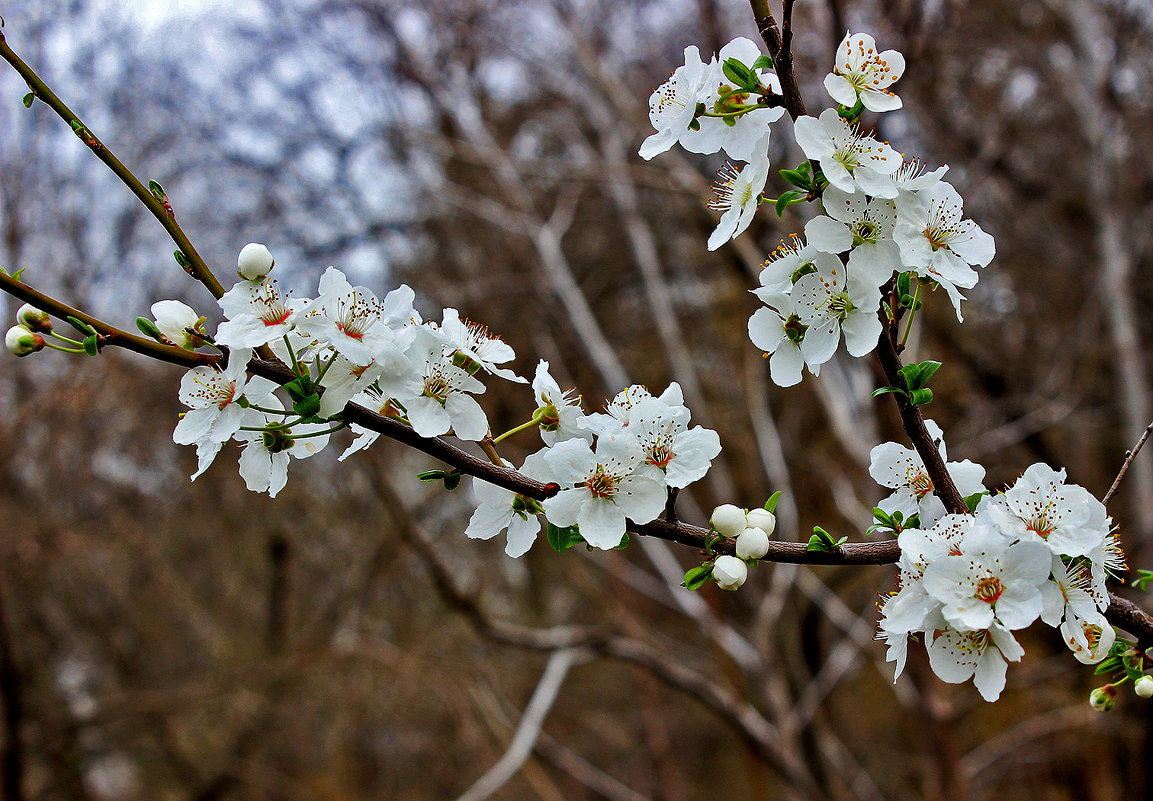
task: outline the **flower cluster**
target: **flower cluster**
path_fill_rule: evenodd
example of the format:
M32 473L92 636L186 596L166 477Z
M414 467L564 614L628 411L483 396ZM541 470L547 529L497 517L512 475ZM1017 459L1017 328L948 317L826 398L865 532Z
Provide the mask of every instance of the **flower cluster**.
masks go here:
M515 359L514 350L481 325L463 320L455 309L444 309L441 321L424 321L414 308L415 292L403 285L379 299L366 287L353 287L342 272L331 266L321 277L317 298L303 299L286 296L270 273L274 262L267 247L248 244L238 258L239 281L218 301L226 317L212 340L199 329L204 320L183 303L163 301L152 308L157 320L146 328L160 341L192 348L208 342L230 349L226 368L195 367L182 380L180 398L187 408L173 434L176 443L196 446L198 465L194 479L206 470L228 440L241 443L240 472L249 489L276 495L286 484L290 457L309 458L327 447L331 434L347 425L340 414L350 401L408 424L422 438L449 434L473 442L491 437L487 416L475 396L485 393L484 375L522 384L530 383L503 365ZM519 556L529 549L539 530L538 515L598 548L620 546L628 519L648 523L664 510L668 492L702 478L721 448L716 432L688 425L690 414L675 383L657 398L638 385L622 391L601 414L586 415L575 392L563 392L542 360L530 385L537 405L530 422L490 441L494 443L524 428L537 427L546 448L526 458L521 474L562 486L560 493L543 503L482 481L476 483L478 505L465 534L485 540L507 529L509 555ZM253 349L268 346L298 377L284 387L287 403L278 396L276 383L245 374ZM355 438L339 459L371 446L379 434L354 424Z
M879 631L888 644L888 660L896 662L896 675L904 669L909 637L922 637L933 669L945 682L958 683L971 679L984 698L994 701L1004 688L1007 662L1019 660L1024 652L1012 633L1038 620L1060 629L1062 639L1080 662L1093 665L1108 656L1116 634L1103 615L1108 603L1106 576L1124 567L1123 556L1104 506L1082 487L1065 483L1065 472L1034 463L1007 491L981 499L973 514L936 515L932 506L914 508L913 515L928 513L913 526L900 531L900 589L884 602ZM897 475L902 458L890 442L873 450L874 474ZM976 479L976 466L958 462ZM903 485L892 497L903 496L908 489Z

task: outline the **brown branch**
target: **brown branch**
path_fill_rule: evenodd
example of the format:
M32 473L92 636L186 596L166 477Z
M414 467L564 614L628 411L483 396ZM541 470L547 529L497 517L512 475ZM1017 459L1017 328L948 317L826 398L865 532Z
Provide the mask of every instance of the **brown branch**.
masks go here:
M145 185L127 168L116 157L90 130L79 118L8 45L3 36L0 36L0 57L7 61L27 83L35 97L48 105L136 196L160 223L189 262L188 273L199 281L218 299L224 294L224 289L174 218L171 206L153 195Z
M1126 453L1124 461L1117 475L1109 489L1103 498L1102 503L1107 506L1118 489L1123 479L1127 473L1136 456L1153 433L1153 421L1144 430L1137 442L1131 450Z
M750 0L752 10L760 35L774 61L776 72L781 82L785 108L793 119L806 115L805 105L800 90L793 65L791 49L788 44L791 40L791 22L792 0L786 0L784 18L786 27L784 37L779 29L766 0Z
M117 347L136 352L157 360L186 367L217 364L222 360L219 355L194 352L129 333L37 291L16 278L0 272L0 289L62 320L72 316L89 325L99 333L98 345L101 350L106 347Z
M911 403L908 397L898 391L891 394L897 404L904 430L921 458L934 487L934 492L950 513L968 513L968 509L940 454L938 446L926 429L924 418L919 407ZM883 329L878 341L877 355L889 386L902 387L904 382L900 372L902 365L897 348L895 336L899 319L890 323L881 310Z

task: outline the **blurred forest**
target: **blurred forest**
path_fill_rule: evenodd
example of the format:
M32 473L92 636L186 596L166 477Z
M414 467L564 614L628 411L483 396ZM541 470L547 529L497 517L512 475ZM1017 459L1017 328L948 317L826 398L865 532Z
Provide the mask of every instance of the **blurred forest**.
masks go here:
M1153 799L1153 711L1128 691L1108 716L1090 710L1091 670L1074 662L1053 631L1036 626L998 704L933 677L920 647L897 685L874 634L878 595L893 586L894 568L759 567L739 594L677 587L697 553L638 537L626 551L555 554L542 540L520 561L462 535L472 508L468 485L452 495L415 480L430 461L388 441L337 466L341 446L294 467L278 500L246 492L231 447L193 484L194 452L172 445L180 370L119 352L91 361L49 352L0 367L0 782L3 800L588 799L674 801L724 797L824 799ZM869 397L882 378L869 359L836 361L791 390L776 389L745 332L759 263L806 218L764 210L746 236L712 254L704 246L716 218L703 204L719 160L677 152L641 162L648 96L695 43L705 52L757 31L745 0L251 0L139 22L129 3L37 0L0 4L7 40L134 172L164 184L183 226L226 285L243 243L268 243L284 283L307 295L329 263L379 294L408 281L426 312L452 305L501 334L518 352L517 372L530 376L540 357L592 407L633 380L658 391L678 380L697 423L718 429L725 451L680 508L691 523L722 501L754 506L781 489L779 537L804 540L814 524L860 539L881 492L866 475L870 447L903 436L891 401ZM910 357L942 360L929 413L945 430L951 457L984 463L992 487L1045 460L1100 497L1151 415L1153 172L1153 10L1147 0L804 0L795 11L797 68L811 113L828 102L820 83L847 28L905 53L904 111L885 116L883 137L948 173L999 252L968 300L963 329L940 292L915 330ZM23 81L0 69L0 263L37 287L126 328L158 298L184 299L216 323L216 304L175 265L165 233L44 104L22 108ZM1134 566L1153 567L1153 456L1142 455L1111 508ZM525 389L507 384L484 396L494 431L523 422L533 407ZM795 167L801 154L776 135L774 164ZM507 441L514 461L539 445L528 433ZM0 296L6 319L19 304Z

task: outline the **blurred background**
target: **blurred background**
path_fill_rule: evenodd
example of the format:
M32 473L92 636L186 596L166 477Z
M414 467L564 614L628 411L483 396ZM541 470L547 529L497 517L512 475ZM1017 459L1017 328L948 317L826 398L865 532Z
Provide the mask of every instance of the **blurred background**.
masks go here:
M509 799L654 801L733 797L819 799L1109 799L1152 798L1150 705L1125 691L1107 716L1086 703L1095 679L1044 626L1024 634L1027 651L997 705L934 678L919 645L897 685L874 635L878 595L893 588L895 569L760 566L738 594L676 587L697 553L637 538L626 551L554 554L542 540L520 561L462 535L473 506L468 483L452 495L415 480L430 461L385 441L337 466L344 441L308 462L297 462L278 500L246 492L231 445L193 485L194 452L172 445L180 370L116 352L91 361L49 352L0 365L0 785L4 801L51 799ZM267 243L283 284L308 297L329 263L379 294L408 281L427 317L450 305L502 335L517 351L516 371L530 377L539 357L593 409L630 381L658 392L678 380L696 422L719 430L725 451L678 509L696 524L719 502L756 506L781 489L779 537L804 540L814 524L859 540L881 491L867 477L869 448L902 435L890 400L868 397L882 377L869 359L836 361L791 390L776 389L745 331L760 262L806 218L764 211L747 234L713 254L704 245L716 218L703 204L719 160L672 151L645 164L635 153L648 132L647 97L696 43L707 55L737 35L758 38L745 0L389 0L191 3L32 0L0 4L8 41L133 171L164 184L182 226L227 285L242 244ZM820 83L847 28L905 53L904 110L883 118L882 138L949 171L971 217L997 238L998 256L969 295L963 329L939 292L914 330L909 358L942 360L929 413L945 430L951 458L982 462L992 487L1045 460L1101 497L1150 415L1153 54L1148 1L805 0L796 8L795 62L812 114L827 102ZM151 217L43 104L22 108L23 81L0 69L0 263L37 287L126 328L158 298L182 298L216 323L216 304L172 262L173 245ZM1153 456L1143 455L1110 508L1135 566L1153 567ZM534 406L524 387L491 383L484 404L497 432L525 420ZM792 168L801 158L784 126L773 139L775 165ZM540 445L530 432L507 441L515 462ZM574 627L596 634L591 646L570 649Z

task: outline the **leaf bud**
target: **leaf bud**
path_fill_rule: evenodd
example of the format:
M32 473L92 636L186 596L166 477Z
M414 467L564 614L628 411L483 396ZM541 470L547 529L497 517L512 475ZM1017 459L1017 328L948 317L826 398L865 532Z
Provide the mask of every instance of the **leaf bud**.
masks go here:
M45 347L46 343L42 336L21 325L16 325L6 331L5 344L10 353L18 357L22 357L41 350Z
M747 565L739 558L727 555L718 556L714 564L712 575L719 588L726 591L734 591L746 582L748 571Z
M272 254L265 245L258 243L249 243L241 249L238 259L238 272L241 277L247 280L258 281L270 272L274 265L274 260Z
M744 511L732 504L724 504L715 509L710 519L710 523L715 530L726 537L735 538L747 527L748 523Z

